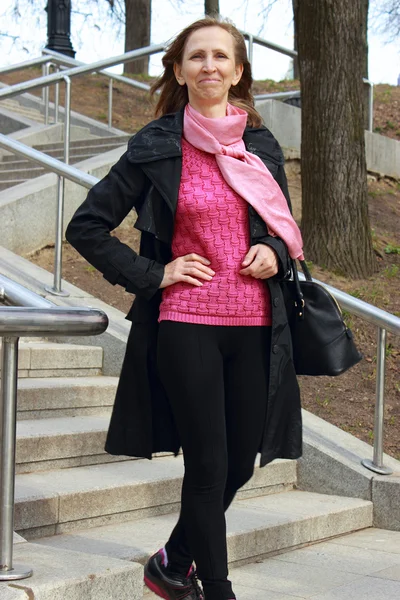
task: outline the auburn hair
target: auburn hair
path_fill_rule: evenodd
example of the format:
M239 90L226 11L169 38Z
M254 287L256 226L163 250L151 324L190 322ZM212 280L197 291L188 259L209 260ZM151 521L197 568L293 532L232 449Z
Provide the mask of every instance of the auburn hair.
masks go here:
M251 70L251 66L247 56L247 52L244 38L237 28L229 21L207 16L204 18L196 21L181 31L168 47L162 59L164 70L161 76L156 79L151 88L152 96L160 89L160 93L155 110L155 115L160 116L180 110L188 103L188 93L186 84L182 86L177 82L174 72L174 63L181 65L186 41L193 32L206 27L218 26L231 34L234 40L235 56L235 64L243 64L243 74L238 84L230 88L228 95L228 102L237 107L244 109L248 115L247 124L252 127L259 127L262 123L261 117L254 107L254 101L251 89L253 80Z

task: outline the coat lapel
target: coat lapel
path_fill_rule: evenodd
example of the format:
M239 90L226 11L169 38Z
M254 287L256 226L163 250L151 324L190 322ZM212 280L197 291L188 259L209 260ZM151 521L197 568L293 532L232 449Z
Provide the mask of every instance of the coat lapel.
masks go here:
M140 215L137 225L139 229L149 231L162 241L170 243L172 239L173 222L177 207L182 167L182 153L181 140L183 132L183 109L176 113L165 115L157 120L150 123L132 137L128 145L128 159L131 163L138 164L161 196L169 210L168 224L165 220L165 211L160 207L156 211L152 188L144 202L144 214L148 212L146 206L151 204L153 217L149 222L146 218L147 226L142 228ZM258 128L246 128L243 138L247 149L258 156L270 170L274 176L278 165L283 164L284 160L282 152L274 137L264 126Z

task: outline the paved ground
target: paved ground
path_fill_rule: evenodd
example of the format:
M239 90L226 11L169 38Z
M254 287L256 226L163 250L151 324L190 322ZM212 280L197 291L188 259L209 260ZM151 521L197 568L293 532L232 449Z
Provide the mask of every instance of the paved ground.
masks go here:
M370 528L359 532L338 537L331 541L320 543L241 567L231 569L230 574L238 600L291 600L300 599L323 600L400 600L400 532ZM156 596L148 591L144 595L145 600L155 600Z

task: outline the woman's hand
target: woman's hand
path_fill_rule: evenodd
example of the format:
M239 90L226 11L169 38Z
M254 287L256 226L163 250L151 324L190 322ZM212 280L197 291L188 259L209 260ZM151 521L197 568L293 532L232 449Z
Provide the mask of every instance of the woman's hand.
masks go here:
M192 253L184 256L179 257L165 266L164 276L160 285L160 288L164 288L179 282L184 282L198 287L204 285L199 279L210 281L215 274L215 272L209 267L210 261L207 259L195 253Z
M279 269L277 253L270 246L263 244L257 244L252 246L246 255L242 263L243 268L238 272L242 275L251 276L257 279L267 279L277 274Z

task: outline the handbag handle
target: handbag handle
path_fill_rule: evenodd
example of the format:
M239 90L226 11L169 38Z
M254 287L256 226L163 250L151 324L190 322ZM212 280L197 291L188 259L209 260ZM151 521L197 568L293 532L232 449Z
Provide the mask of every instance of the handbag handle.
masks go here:
M304 318L304 313L303 309L305 304L303 295L300 284L296 262L296 259L291 259L291 267L292 271L293 279L295 286L296 299L295 304L299 318ZM305 261L301 260L299 261L306 279L308 281L312 282L312 278L309 270Z

